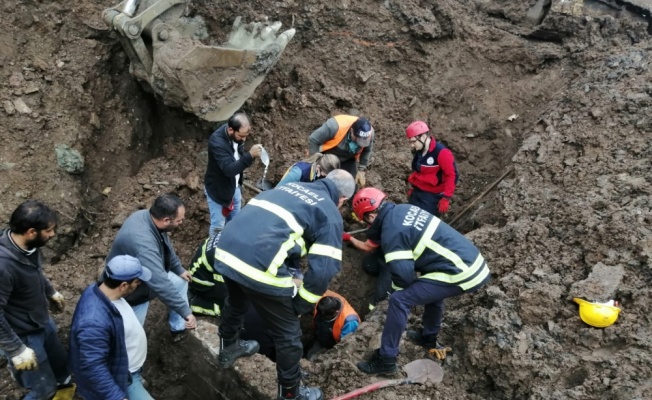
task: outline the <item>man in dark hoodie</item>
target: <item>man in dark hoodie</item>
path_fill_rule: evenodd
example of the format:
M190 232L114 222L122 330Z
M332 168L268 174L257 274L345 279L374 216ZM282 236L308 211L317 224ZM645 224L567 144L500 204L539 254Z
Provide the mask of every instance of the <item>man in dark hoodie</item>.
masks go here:
M49 315L48 300L52 301L59 310L63 310L64 302L63 296L55 290L49 280L44 276L42 266L42 255L39 249L55 236L57 217L54 211L39 201L29 200L16 207L10 218L9 229L0 234L0 354L4 354L9 361L9 367L19 385L30 391L23 399L32 400L49 400L56 394L61 398L72 398L74 390L70 390L70 374L66 366L67 354L57 336L55 323Z

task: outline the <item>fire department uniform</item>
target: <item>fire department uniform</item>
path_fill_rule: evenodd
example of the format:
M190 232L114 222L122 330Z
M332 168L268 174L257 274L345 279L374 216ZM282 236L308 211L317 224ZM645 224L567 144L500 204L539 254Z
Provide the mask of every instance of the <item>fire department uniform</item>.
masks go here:
M263 192L250 201L233 222L225 226L215 252L215 270L223 276L229 293L222 314L222 323L219 329L220 336L227 341L237 338L249 301L255 307L275 342L278 378L281 385L290 386L298 382L300 378L299 361L303 352L299 315L311 312L326 290L330 281L341 269L343 221L337 205L339 197L335 184L329 178L311 183L291 182L272 191ZM290 269L305 255L308 260L308 268L304 276L303 284L299 289L294 285Z
M436 216L439 216L439 201L443 198L452 199L459 177L459 175L452 152L442 144L431 137L431 139L428 150L425 155L420 151L414 154L412 162L412 168L413 172L408 176L408 181L412 186L408 193L408 202L421 208Z
M382 207L374 223L380 226L370 239L380 243L392 277L392 284L395 291L390 297L386 320L382 335L379 354L384 357L396 357L399 352L399 340L406 326L411 307L424 304L423 323L423 336L436 336L440 330L444 306L444 299L462 294L476 291L490 280L490 273L486 261L471 241L435 216L420 208L409 204L396 205L391 202Z
M192 277L189 286L189 297L190 307L193 313L211 316L220 316L227 293L225 284L222 276L215 271L213 267L214 259L214 250L220 239L221 231L217 231L217 234L213 234L202 243L195 253L188 270Z

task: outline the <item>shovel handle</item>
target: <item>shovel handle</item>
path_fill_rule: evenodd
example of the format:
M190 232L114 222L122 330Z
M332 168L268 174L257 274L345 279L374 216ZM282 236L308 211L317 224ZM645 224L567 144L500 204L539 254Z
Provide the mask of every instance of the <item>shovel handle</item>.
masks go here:
M411 383L409 379L402 378L404 379L399 379L385 380L374 383L354 390L337 397L330 399L333 400L346 400L354 398L360 395L368 393L385 387L394 386Z

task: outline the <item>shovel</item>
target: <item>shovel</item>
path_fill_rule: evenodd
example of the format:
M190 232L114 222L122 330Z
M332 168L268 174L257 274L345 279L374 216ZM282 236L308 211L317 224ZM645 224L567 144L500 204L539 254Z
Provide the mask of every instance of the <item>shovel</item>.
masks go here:
M407 378L397 379L385 380L374 383L352 391L337 397L330 400L347 400L382 388L407 384L423 384L428 382L435 383L441 383L444 373L440 365L433 360L423 359L410 362L402 368L407 374Z
M274 185L270 181L266 179L267 172L270 161L270 158L266 150L263 147L260 158L265 167L263 175L256 183L256 187L262 191L265 191L274 188Z

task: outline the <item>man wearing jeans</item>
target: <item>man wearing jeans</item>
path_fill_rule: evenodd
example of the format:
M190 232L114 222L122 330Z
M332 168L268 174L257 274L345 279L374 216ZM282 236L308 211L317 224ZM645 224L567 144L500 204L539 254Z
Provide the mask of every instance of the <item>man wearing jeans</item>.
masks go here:
M174 194L165 194L158 197L150 209L137 211L128 217L118 232L107 258L108 262L118 255L128 255L138 258L142 265L152 273L152 278L147 284L141 285L132 293L124 298L132 306L140 324L144 324L150 300L157 297L169 308L169 323L173 341L181 340L186 329L194 329L197 324L188 304L187 291L190 274L183 267L174 250L168 234L180 225L185 217L185 208L180 198Z
M9 224L10 229L0 233L0 356L6 356L9 361L10 370L19 385L29 390L24 399L31 400L49 400L57 393L59 399L71 399L74 391L63 388L70 385L70 375L66 366L67 355L57 336L56 327L48 312L48 298L61 310L63 309L63 296L56 292L49 280L44 276L42 268L42 255L38 249L54 236L57 220L55 212L41 202L30 200L23 203L12 213Z
M241 188L244 170L252 165L255 157L260 157L263 147L259 144L253 145L248 153L244 151L244 143L250 132L250 123L248 117L242 112L236 112L227 122L219 127L209 138L208 153L208 163L204 181L210 216L210 223L209 236L216 230L220 229L238 213L241 207Z
M143 328L130 305L123 298L133 292L143 282L149 281L152 276L151 272L143 267L137 258L125 255L119 255L110 260L103 273L103 282L90 285L82 294L76 308L72 322L70 336L70 365L78 385L78 392L86 400L153 400L143 385L140 373L147 355L147 339Z

